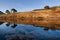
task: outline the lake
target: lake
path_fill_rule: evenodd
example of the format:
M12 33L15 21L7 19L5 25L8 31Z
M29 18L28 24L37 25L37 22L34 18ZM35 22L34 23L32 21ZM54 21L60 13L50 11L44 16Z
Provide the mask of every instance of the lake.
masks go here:
M5 22L7 23L1 22L0 25L0 40L60 40L60 30L54 30L48 29L50 30L44 30L44 28L42 27L35 26L31 25L21 24L12 24Z

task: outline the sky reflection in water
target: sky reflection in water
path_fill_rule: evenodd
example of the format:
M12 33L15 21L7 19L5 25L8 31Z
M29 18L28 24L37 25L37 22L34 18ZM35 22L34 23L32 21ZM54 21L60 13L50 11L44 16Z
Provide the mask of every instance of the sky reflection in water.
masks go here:
M43 40L41 39L46 40L48 39L49 40L53 39L51 40L56 40L60 39L60 30L49 30L51 29L47 30L49 31L43 30L45 28L37 27L36 27L32 25L19 24L10 24L4 23L0 25L0 40L14 40L12 39L17 40ZM16 26L16 27L15 28L15 26Z

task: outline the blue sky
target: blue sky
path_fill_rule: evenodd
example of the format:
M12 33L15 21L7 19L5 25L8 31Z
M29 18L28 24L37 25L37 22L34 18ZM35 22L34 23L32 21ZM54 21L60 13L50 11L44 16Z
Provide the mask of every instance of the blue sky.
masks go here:
M14 8L21 12L22 11L30 11L34 9L40 9L47 5L52 6L60 6L60 0L0 0L0 11L6 12L4 11L8 9L9 10L13 8Z

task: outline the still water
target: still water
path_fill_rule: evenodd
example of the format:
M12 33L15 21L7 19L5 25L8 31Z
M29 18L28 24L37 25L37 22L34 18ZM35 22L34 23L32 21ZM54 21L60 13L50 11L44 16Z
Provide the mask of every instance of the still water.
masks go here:
M5 22L7 23L0 22L0 40L60 40L60 30L54 30L48 29L50 30L44 30L44 28L36 26L31 25L19 24L12 24Z

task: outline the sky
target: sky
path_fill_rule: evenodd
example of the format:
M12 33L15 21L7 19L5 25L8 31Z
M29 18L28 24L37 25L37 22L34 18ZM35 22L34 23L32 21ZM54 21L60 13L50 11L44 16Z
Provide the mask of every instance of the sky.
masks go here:
M51 7L52 6L60 6L60 0L0 0L0 11L5 12L7 10L12 10L10 9L15 8L18 12L31 11L35 9L41 9L45 7L43 6L47 6L47 5Z

